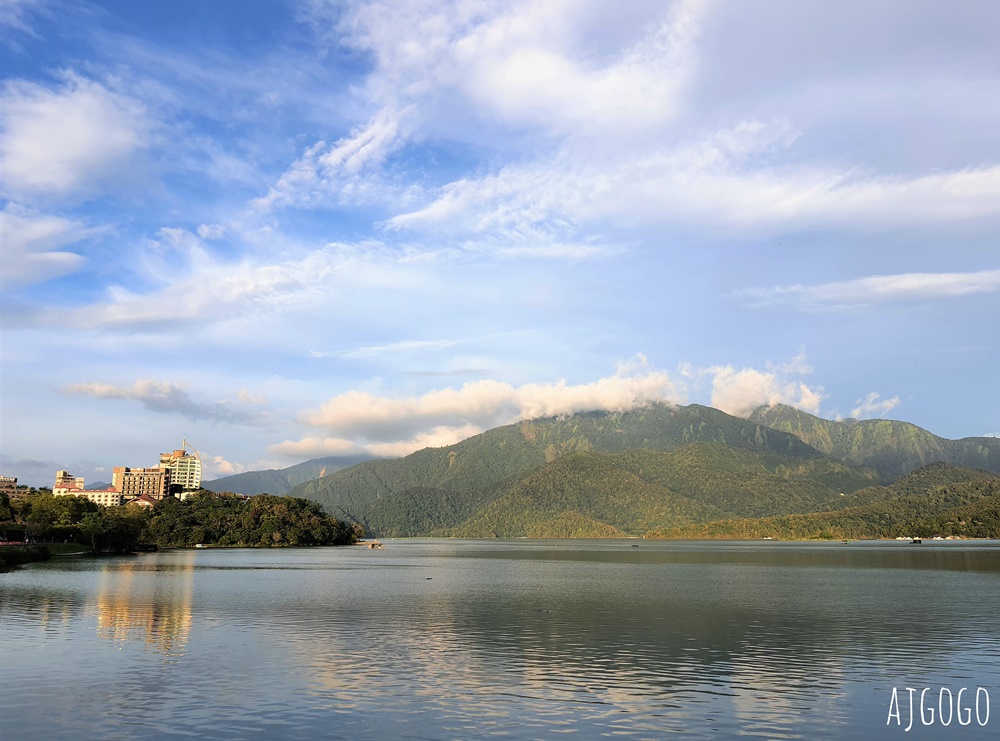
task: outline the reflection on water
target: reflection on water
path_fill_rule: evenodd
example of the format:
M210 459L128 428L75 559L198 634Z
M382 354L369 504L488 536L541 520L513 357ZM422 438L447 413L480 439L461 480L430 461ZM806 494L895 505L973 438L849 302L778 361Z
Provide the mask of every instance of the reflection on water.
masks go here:
M658 738L675 730L685 737L834 738L874 737L903 731L885 724L892 687L985 687L1000 699L1000 620L1000 543L895 544L673 543L614 541L471 542L467 541L396 541L383 550L176 551L131 558L41 564L0 577L0 728L30 737L213 738L415 737L464 738L494 734L526 739L565 733ZM1000 718L987 727L919 729L934 736L993 737ZM38 698L37 686L63 686L58 696ZM65 683L66 675L86 677L84 684Z
M176 659L183 655L190 631L192 616L191 608L194 580L195 552L181 552L177 560L166 568L147 569L138 560L121 563L105 563L100 571L96 596L97 632L100 637L120 644L138 637L150 648L164 655L166 660Z

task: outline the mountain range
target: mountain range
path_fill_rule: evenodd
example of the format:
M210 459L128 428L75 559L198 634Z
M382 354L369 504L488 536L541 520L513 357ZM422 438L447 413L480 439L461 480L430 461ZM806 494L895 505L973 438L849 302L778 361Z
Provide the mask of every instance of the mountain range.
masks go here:
M309 480L322 478L326 475L372 459L369 455L354 455L352 456L336 456L314 459L282 469L270 469L240 473L203 482L201 487L213 491L253 495L267 493L281 496L295 486Z
M367 461L294 486L287 493L321 502L331 515L358 522L378 536L447 535L471 537L569 537L665 534L675 528L716 521L804 514L843 509L857 491L873 491L930 462L1000 471L1000 438L943 439L908 423L883 420L823 420L790 407L777 406L758 409L746 420L709 407L653 404L626 412L590 412L562 418L535 419L492 429L451 446L421 450L400 459Z
M849 463L874 468L886 484L921 466L936 462L947 462L957 466L982 468L1000 473L1000 438L974 437L952 440L941 438L911 423L884 419L860 420L850 418L836 421L817 417L787 405L779 404L755 409L748 420L792 434L818 451Z

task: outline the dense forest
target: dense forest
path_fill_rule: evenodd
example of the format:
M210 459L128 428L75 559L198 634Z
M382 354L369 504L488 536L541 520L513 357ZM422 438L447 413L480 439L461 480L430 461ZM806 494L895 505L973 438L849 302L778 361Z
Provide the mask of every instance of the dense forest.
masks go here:
M261 495L248 498L229 493L216 493L204 490L183 501L167 497L151 507L136 506L102 507L80 497L55 497L48 490L32 491L22 498L11 499L5 494L0 494L0 530L23 532L28 540L36 543L77 542L101 553L128 552L144 545L154 544L161 547L179 547L199 544L229 546L311 546L352 544L363 531L327 515L320 504L304 499L282 496Z
M700 405L651 404L625 412L595 412L524 421L486 431L450 446L423 449L401 459L368 461L295 486L288 494L318 501L337 518L362 523L366 530L382 537L432 535L485 537L641 535L719 520L740 520L839 510L867 503L852 496L860 489L877 489L924 465L939 462L1000 472L1000 440L988 438L945 440L911 424L884 420L826 420L780 405L762 408L746 420Z
M846 498L836 510L757 518L732 518L662 529L649 533L648 537L751 539L767 537L782 539L869 539L907 537L926 538L935 537L1000 538L1000 477L987 471L957 468L938 462L909 474L890 486L863 489Z

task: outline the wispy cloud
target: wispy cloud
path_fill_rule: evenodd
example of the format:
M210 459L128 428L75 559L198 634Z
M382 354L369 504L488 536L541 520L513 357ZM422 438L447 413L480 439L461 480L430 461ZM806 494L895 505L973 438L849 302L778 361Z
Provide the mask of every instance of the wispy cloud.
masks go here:
M516 330L505 332L493 333L473 337L406 340L339 351L310 351L309 356L315 358L337 358L358 360L369 359L385 355L406 354L449 349L457 346L466 345L503 337L529 336L535 333L529 330Z
M8 33L4 34L4 43L12 46L16 45L14 39L9 37L10 32L15 31L29 35L34 35L29 19L32 10L41 4L40 0L4 0L0 5L0 28L6 29Z
M454 339L437 339L435 340L409 340L373 346L369 346L345 351L310 351L310 357L317 358L337 357L347 359L367 359L386 354L401 353L408 353L416 351L446 349L461 344L468 340Z
M180 230L160 230L162 238L183 249L182 258L188 262L182 278L146 293L136 293L122 286L108 289L106 300L76 309L67 315L52 316L53 320L90 328L144 329L161 332L180 324L206 324L237 317L241 318L262 313L277 313L306 306L344 283L345 276L358 276L375 263L395 260L381 253L379 245L357 245L333 244L310 252L301 258L274 262L246 259L230 262L216 258L200 248L194 235Z
M862 400L856 400L857 406L849 412L851 417L859 419L864 419L876 416L883 417L902 403L899 397L895 396L891 398L881 399L879 394L875 392L871 392Z
M890 275L878 275L852 280L813 285L797 285L768 288L749 288L733 291L733 296L746 300L749 305L759 307L774 305L791 304L802 308L831 309L866 306L880 303L942 299L1000 291L1000 269L965 273L913 273Z
M36 283L74 272L83 266L85 258L80 254L62 249L105 230L100 227L87 227L81 222L31 210L8 203L0 213L0 241L3 245L0 255L0 283L7 285Z
M269 415L263 412L250 412L236 408L228 401L204 402L195 401L182 385L166 381L138 380L131 386L118 386L101 382L74 384L64 388L64 393L85 395L100 399L135 401L151 412L166 414L177 414L193 420L239 424L262 423L268 421Z

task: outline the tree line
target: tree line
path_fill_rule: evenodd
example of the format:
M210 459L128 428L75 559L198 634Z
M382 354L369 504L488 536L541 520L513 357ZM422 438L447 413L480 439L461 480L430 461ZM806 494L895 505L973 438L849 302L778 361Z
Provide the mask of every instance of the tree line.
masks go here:
M230 493L218 493L202 490L181 501L172 497L164 498L151 507L133 505L103 507L81 497L65 496L56 497L46 490L36 490L14 499L0 493L0 531L22 532L28 541L38 543L77 542L99 553L124 553L152 543L160 547L181 547L199 544L227 546L302 546L343 545L355 543L364 534L361 529L327 515L320 504L306 499L264 494L246 498Z

